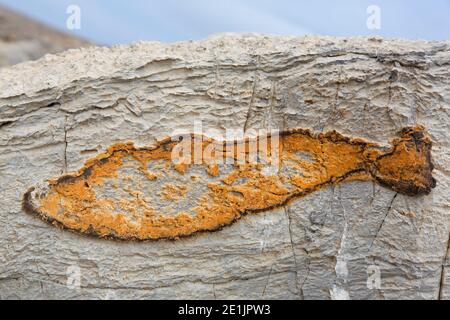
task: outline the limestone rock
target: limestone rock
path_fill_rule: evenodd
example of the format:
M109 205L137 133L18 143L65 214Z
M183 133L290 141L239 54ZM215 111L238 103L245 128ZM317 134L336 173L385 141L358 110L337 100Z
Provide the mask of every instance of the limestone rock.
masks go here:
M106 48L74 49L0 70L0 252L0 298L95 298L154 299L175 298L368 299L450 299L450 273L448 252L449 232L450 56L450 43L383 39L379 38L281 37L224 34L203 41L168 44L149 42ZM81 168L86 160L95 156L114 143L132 141L138 146L147 146L173 134L174 129L193 133L195 121L201 121L203 130L214 129L221 135L228 129L308 129L317 133L335 130L346 136L363 138L387 146L401 128L421 124L433 141L432 158L437 186L427 195L407 196L370 181L350 181L319 190L277 209L246 215L235 223L220 230L171 241L135 242L108 240L82 236L49 225L22 210L24 193L31 187Z

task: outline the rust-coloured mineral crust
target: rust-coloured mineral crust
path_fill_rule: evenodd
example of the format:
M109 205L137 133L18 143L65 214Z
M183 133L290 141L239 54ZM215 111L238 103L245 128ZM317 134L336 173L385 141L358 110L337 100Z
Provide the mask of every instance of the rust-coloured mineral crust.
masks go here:
M389 149L360 139L347 138L334 131L324 134L314 134L308 130L298 129L280 133L276 149L271 135L228 143L193 134L185 136L182 141L167 139L152 147L137 148L131 142L111 145L106 152L91 159L76 173L64 175L41 186L32 188L24 195L23 206L26 211L37 215L51 224L74 231L103 238L130 240L144 240L175 239L204 231L215 231L238 220L244 214L268 210L285 205L290 201L324 187L352 180L371 180L405 195L416 196L430 193L437 183L432 176L431 141L422 126L403 128ZM189 146L200 146L200 154L190 147L193 152L179 151L180 158L188 161L174 161L173 155L181 145L189 142Z

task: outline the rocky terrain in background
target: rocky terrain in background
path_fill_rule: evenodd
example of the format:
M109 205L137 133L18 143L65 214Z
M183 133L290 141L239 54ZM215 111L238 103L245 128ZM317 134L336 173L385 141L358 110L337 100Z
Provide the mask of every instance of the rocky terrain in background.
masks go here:
M28 60L34 60L39 58L48 53L54 53L63 51L70 48L76 48L90 45L87 41L82 40L65 33L57 31L31 19L3 7L0 7L0 67L12 65Z
M91 47L67 52L0 70L0 275L0 298L114 298L137 299L149 298L346 299L450 299L450 273L448 251L450 218L450 43L382 39L378 38L282 37L231 34L217 36L201 41L166 44L147 42L110 48ZM248 215L231 225L220 230L171 241L136 242L99 239L80 235L49 225L23 210L23 197L29 188L83 167L84 162L102 152L113 143L132 141L137 146L148 146L172 134L174 129L192 132L195 121L202 121L203 130L213 129L222 134L228 129L308 129L317 133L335 130L346 136L363 138L386 147L404 126L423 125L433 143L432 158L437 186L427 195L405 195L371 181L350 181L322 189L275 209ZM31 40L18 33L16 45L44 47L45 40ZM51 36L61 47L80 44L55 35ZM126 195L110 187L107 194L120 202ZM159 190L147 189L148 194L154 196ZM199 178L207 179L206 173L202 171Z

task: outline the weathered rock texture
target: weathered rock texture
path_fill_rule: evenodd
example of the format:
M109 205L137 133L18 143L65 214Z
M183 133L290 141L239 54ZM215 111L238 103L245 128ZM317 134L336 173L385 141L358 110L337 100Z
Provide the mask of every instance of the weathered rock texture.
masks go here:
M75 48L90 45L87 41L82 40L65 33L57 31L33 20L0 6L0 67L12 65L24 61L37 59L48 53L56 53L71 48Z
M203 41L172 44L146 43L110 48L77 49L0 70L0 200L0 298L216 298L357 299L450 299L449 236L450 43L363 38L341 39L321 37L282 38L257 36L223 35ZM147 146L173 134L174 129L192 132L194 121L202 120L203 130L214 129L222 134L227 128L244 129L276 128L283 130L302 128L318 133L335 130L346 136L363 138L385 146L405 126L424 125L433 143L432 158L437 186L427 195L407 196L370 181L350 181L321 189L277 209L247 215L235 223L221 230L172 241L134 242L107 240L86 237L53 227L22 211L22 199L28 189L45 181L82 168L84 163L114 143L132 141L138 146ZM74 271L80 270L80 287L74 285ZM161 191L148 189L149 196ZM379 272L380 282L372 281ZM120 197L111 190L110 195Z

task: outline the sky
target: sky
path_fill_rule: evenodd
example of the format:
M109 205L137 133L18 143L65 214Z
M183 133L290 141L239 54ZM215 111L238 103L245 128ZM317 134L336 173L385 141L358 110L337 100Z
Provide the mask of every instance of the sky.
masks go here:
M82 37L99 44L109 45L144 40L169 42L201 39L218 32L254 32L279 35L296 35L313 34L337 36L376 35L392 38L399 38L437 40L450 40L450 0L431 0L427 1L415 0L342 0L338 1L328 0L303 1L298 0L132 0L0 0L0 4L25 14L56 28ZM77 5L80 10L80 29L67 29L67 21L70 16L66 9L71 5ZM369 28L367 24L368 20L380 22ZM367 8L374 5L380 10L375 13Z

